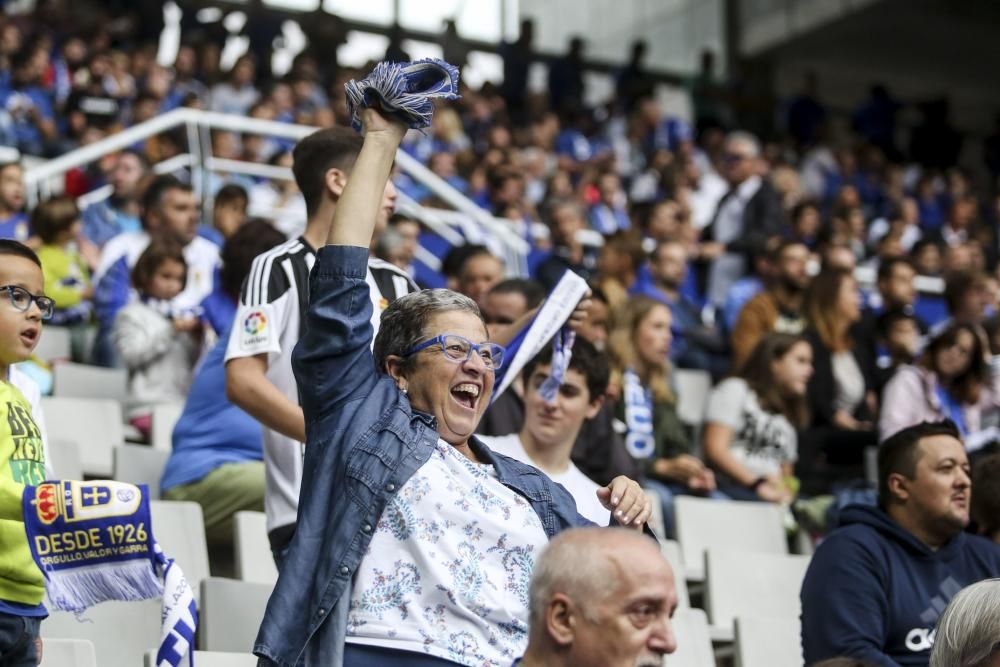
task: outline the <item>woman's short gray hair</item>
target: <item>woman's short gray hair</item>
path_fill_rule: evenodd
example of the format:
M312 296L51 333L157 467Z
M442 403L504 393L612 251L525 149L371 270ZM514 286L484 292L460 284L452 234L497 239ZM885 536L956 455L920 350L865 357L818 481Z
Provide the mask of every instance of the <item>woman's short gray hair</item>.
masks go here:
M375 338L373 350L374 361L378 372L386 372L385 365L386 359L391 355L402 356L414 347L433 335L446 332L428 332L427 328L433 316L443 312L456 311L467 312L476 316L485 325L481 311L473 300L466 296L448 289L427 289L405 295L393 301L381 315L379 331Z
M992 656L1000 650L1000 579L989 579L970 585L959 592L951 601L938 621L929 667L984 667Z

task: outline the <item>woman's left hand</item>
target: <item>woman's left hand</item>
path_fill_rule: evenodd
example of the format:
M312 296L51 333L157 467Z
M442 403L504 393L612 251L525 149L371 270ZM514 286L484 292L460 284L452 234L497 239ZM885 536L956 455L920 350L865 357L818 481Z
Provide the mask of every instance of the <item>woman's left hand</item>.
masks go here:
M651 513L652 507L647 495L638 482L624 476L617 476L608 486L597 489L598 499L605 508L612 512L612 516L620 526L641 530Z

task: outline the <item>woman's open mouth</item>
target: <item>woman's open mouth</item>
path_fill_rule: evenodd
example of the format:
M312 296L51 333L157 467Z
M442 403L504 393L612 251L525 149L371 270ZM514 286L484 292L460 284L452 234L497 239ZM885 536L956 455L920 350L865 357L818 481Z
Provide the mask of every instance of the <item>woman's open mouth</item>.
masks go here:
M455 401L464 407L474 411L478 401L481 391L480 385L472 383L463 383L452 387L451 394Z

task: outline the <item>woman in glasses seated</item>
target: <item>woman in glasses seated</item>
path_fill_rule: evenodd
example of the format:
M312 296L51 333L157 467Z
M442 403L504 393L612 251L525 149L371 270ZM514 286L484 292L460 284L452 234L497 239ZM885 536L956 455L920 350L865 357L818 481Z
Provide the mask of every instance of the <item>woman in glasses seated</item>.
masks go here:
M302 397L307 436L297 531L266 613L255 650L264 663L349 666L510 665L528 643L528 587L535 559L548 540L562 529L590 523L578 513L571 495L535 468L493 453L472 436L489 402L505 353L502 347L489 341L482 315L473 301L449 290L426 290L397 299L384 311L373 351L366 263L376 216L390 209L395 190L387 178L405 128L369 109L364 111L365 143L339 200L327 246L320 250L311 275L309 312L305 333L294 352L293 363ZM641 529L651 509L638 484L621 476L597 493L617 523Z

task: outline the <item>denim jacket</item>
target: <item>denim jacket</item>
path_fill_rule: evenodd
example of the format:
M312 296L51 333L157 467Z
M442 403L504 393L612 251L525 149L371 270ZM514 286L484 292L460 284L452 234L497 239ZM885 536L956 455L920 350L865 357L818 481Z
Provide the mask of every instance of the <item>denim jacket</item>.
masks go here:
M320 250L310 278L310 303L305 331L293 353L293 365L302 397L307 437L297 528L254 646L254 653L263 658L260 664L293 667L302 656L308 666L341 667L352 581L373 536L374 530L389 500L429 458L438 439L434 417L411 409L408 399L388 376L377 372L371 351L371 301L365 279L368 251L359 247L329 246ZM565 528L592 524L579 514L570 494L535 468L494 453L474 439L469 443L478 458L493 465L499 481L531 502L549 539Z

